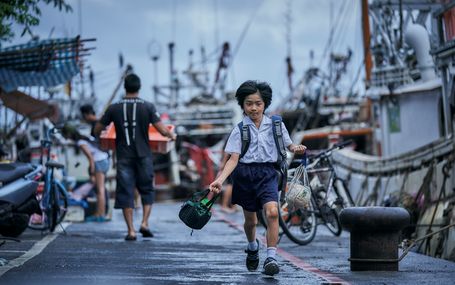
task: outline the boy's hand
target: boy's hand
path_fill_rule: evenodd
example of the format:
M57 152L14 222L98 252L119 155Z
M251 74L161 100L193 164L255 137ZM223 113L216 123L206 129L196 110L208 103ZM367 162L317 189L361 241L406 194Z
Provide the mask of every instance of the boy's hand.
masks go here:
M210 184L209 189L210 191L215 193L217 194L221 192L222 187L222 183L217 180L216 180Z
M307 146L301 145L295 145L290 149L293 153L298 154L304 154L307 148L305 147Z

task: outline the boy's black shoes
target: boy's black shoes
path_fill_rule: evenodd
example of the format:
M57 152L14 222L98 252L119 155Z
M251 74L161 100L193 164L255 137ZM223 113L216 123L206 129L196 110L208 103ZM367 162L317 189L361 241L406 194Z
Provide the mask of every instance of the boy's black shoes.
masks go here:
M279 273L280 270L279 267L278 263L275 258L269 257L265 260L263 267L263 269L262 273L266 275L272 276Z
M247 248L245 251L247 253L246 262L246 266L249 271L253 271L257 269L258 268L259 260L259 256L258 251L259 253L259 242L256 238L256 241L258 246L257 250L252 251Z

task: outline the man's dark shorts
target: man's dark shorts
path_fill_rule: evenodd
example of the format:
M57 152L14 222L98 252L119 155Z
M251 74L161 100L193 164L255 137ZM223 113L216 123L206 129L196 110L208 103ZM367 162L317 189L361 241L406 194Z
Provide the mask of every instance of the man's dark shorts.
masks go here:
M153 186L153 161L152 157L138 157L134 158L122 158L117 160L117 183L115 203L114 208L134 208L134 191L136 187L141 195L142 204L149 205L154 202L155 194Z
M271 201L278 202L278 181L277 183L278 176L273 163L255 163L247 164L239 163L231 175L233 180L233 184L232 203L240 205L245 210L251 212L255 212L263 208L263 205Z

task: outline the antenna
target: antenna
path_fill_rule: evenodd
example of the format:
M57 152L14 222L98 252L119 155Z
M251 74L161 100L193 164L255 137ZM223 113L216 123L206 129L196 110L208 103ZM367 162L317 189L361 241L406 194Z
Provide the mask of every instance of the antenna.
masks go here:
M293 90L292 75L294 71L292 64L291 55L291 48L292 44L291 41L292 35L291 37L292 17L292 4L291 0L287 0L286 5L285 19L286 35L287 55L286 57L287 73L289 89L292 94Z

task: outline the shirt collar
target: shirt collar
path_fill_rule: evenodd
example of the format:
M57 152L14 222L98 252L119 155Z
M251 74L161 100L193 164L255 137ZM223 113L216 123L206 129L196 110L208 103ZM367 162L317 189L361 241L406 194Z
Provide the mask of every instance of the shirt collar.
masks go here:
M261 125L265 125L272 124L272 120L268 116L264 114L263 117L263 121L262 119ZM244 125L254 125L254 122L247 116L245 114L242 121Z

